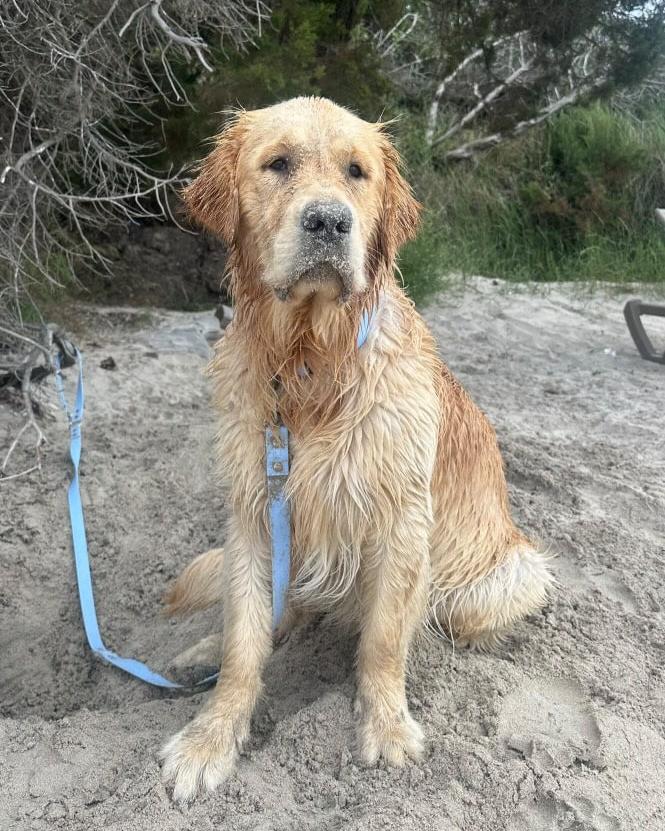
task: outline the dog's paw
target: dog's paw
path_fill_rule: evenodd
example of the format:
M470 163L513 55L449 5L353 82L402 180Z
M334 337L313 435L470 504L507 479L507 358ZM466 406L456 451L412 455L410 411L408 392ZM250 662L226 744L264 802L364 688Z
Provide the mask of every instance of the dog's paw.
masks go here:
M389 765L402 767L408 758L418 761L422 758L424 751L424 737L422 729L406 710L392 718L379 717L374 713L368 712L360 706L361 718L358 728L358 741L361 760L368 765L373 765L382 759Z
M231 774L242 742L246 736L246 729L240 731L231 719L217 716L207 713L202 713L166 743L159 755L162 765L162 780L166 786L171 786L174 801L183 804L191 802L199 792L211 792Z

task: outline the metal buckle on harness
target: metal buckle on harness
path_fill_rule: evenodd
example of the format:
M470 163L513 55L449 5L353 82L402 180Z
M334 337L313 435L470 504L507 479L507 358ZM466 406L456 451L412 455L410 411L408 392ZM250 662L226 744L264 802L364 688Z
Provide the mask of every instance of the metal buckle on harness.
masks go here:
M265 436L266 464L266 471L270 487L270 481L276 478L288 476L289 470L289 452L288 443L289 435L288 430L284 424L280 420L274 424L266 427Z

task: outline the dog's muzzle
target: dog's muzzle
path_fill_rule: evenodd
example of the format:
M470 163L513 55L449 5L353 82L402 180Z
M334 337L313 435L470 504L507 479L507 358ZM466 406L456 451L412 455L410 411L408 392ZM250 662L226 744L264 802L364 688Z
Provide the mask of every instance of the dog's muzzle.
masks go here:
M353 289L353 269L351 261L351 234L353 226L353 215L349 206L337 201L317 201L306 204L301 215L297 249L292 268L292 276L287 284L277 289L276 294L282 300L288 300L295 284L304 281L315 285L337 280L340 287L339 299L343 302L347 300Z

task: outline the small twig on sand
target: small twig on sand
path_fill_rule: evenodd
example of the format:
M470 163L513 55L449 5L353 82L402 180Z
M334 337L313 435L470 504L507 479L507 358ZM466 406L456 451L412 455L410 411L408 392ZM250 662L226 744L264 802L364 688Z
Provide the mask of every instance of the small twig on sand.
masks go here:
M0 471L0 481L16 478L41 469L41 448L46 442L46 437L36 421L31 393L31 383L33 370L45 359L50 366L50 352L53 340L54 326L44 326L42 332L42 344L37 343L22 362L18 371L21 378L21 392L26 414L26 420L12 442L4 458ZM7 466L11 457L23 436L28 430L32 430L36 435L35 449L37 461L35 465L19 473L10 475L6 474Z
M17 473L12 474L8 475L4 475L0 476L0 483L1 483L27 475L41 468L38 464Z

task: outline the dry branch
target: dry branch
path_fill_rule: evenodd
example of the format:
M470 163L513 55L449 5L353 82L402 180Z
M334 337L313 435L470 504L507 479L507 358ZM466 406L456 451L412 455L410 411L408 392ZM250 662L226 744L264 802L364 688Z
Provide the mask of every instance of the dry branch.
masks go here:
M181 170L151 171L149 163L160 147L131 139L127 128L141 119L156 119L155 103L181 104L188 101L174 67L185 62L212 72L208 51L214 43L207 42L199 26L222 47L227 42L241 49L254 38L259 19L269 12L262 0L149 0L138 7L133 0L94 1L82 4L76 0L28 0L24 4L8 3L0 7L0 274L0 303L20 322L21 302L33 283L58 283L72 271L76 257L96 258L104 266L89 238L89 231L113 221L135 221L169 214L167 191L182 180Z
M521 65L516 69L503 81L496 86L480 99L477 104L468 111L464 116L441 135L431 142L431 147L446 140L454 135L466 127L485 109L511 85L513 84L533 66L533 59Z
M33 385L47 377L54 371L53 352L54 345L63 355L65 365L70 364L72 348L59 327L51 323L39 326L27 326L30 336L13 331L6 326L0 326L0 330L4 335L2 346L3 355L0 359L0 388L15 387L19 388L25 413L25 421L11 442L0 466L0 482L26 475L41 468L41 449L47 440L35 417L33 397ZM7 474L8 465L22 438L29 430L35 434L34 449L37 463L17 473ZM32 346L29 352L23 356L17 347L26 342Z
M596 6L593 13L574 5L551 6L546 20L536 14L528 3L507 4L502 12L485 3L482 22L470 11L476 4L459 7L424 0L416 5L419 19L391 49L382 52L388 70L406 95L427 96L429 101L424 128L425 145L449 160L469 158L484 149L530 129L576 101L628 88L641 84L643 92L656 102L663 96L663 48L665 33L665 0L637 6L628 14L622 0L609 0ZM468 44L460 55L460 43Z
M597 88L602 87L605 83L605 79L599 79L593 84L576 89L567 95L558 99L542 109L539 113L532 118L520 121L509 130L504 132L499 132L472 140L446 152L445 158L452 161L469 159L479 152L491 148L510 138L516 137L546 120L562 109L577 102L585 95L589 95Z
M82 258L103 268L108 264L95 248L90 232L114 222L134 222L170 215L168 192L183 179L181 170L154 171L149 163L161 147L133 139L132 127L139 122L158 122L156 104L177 105L189 104L175 68L186 63L204 73L212 71L211 48L243 48L252 41L269 9L262 0L148 0L137 6L136 0L29 0L0 4L0 385L20 388L27 419L2 459L1 478L20 440L29 431L35 434L38 469L43 435L33 415L32 384L52 371L51 354L54 326L31 327L24 322L22 308L34 288L71 279L76 261Z

